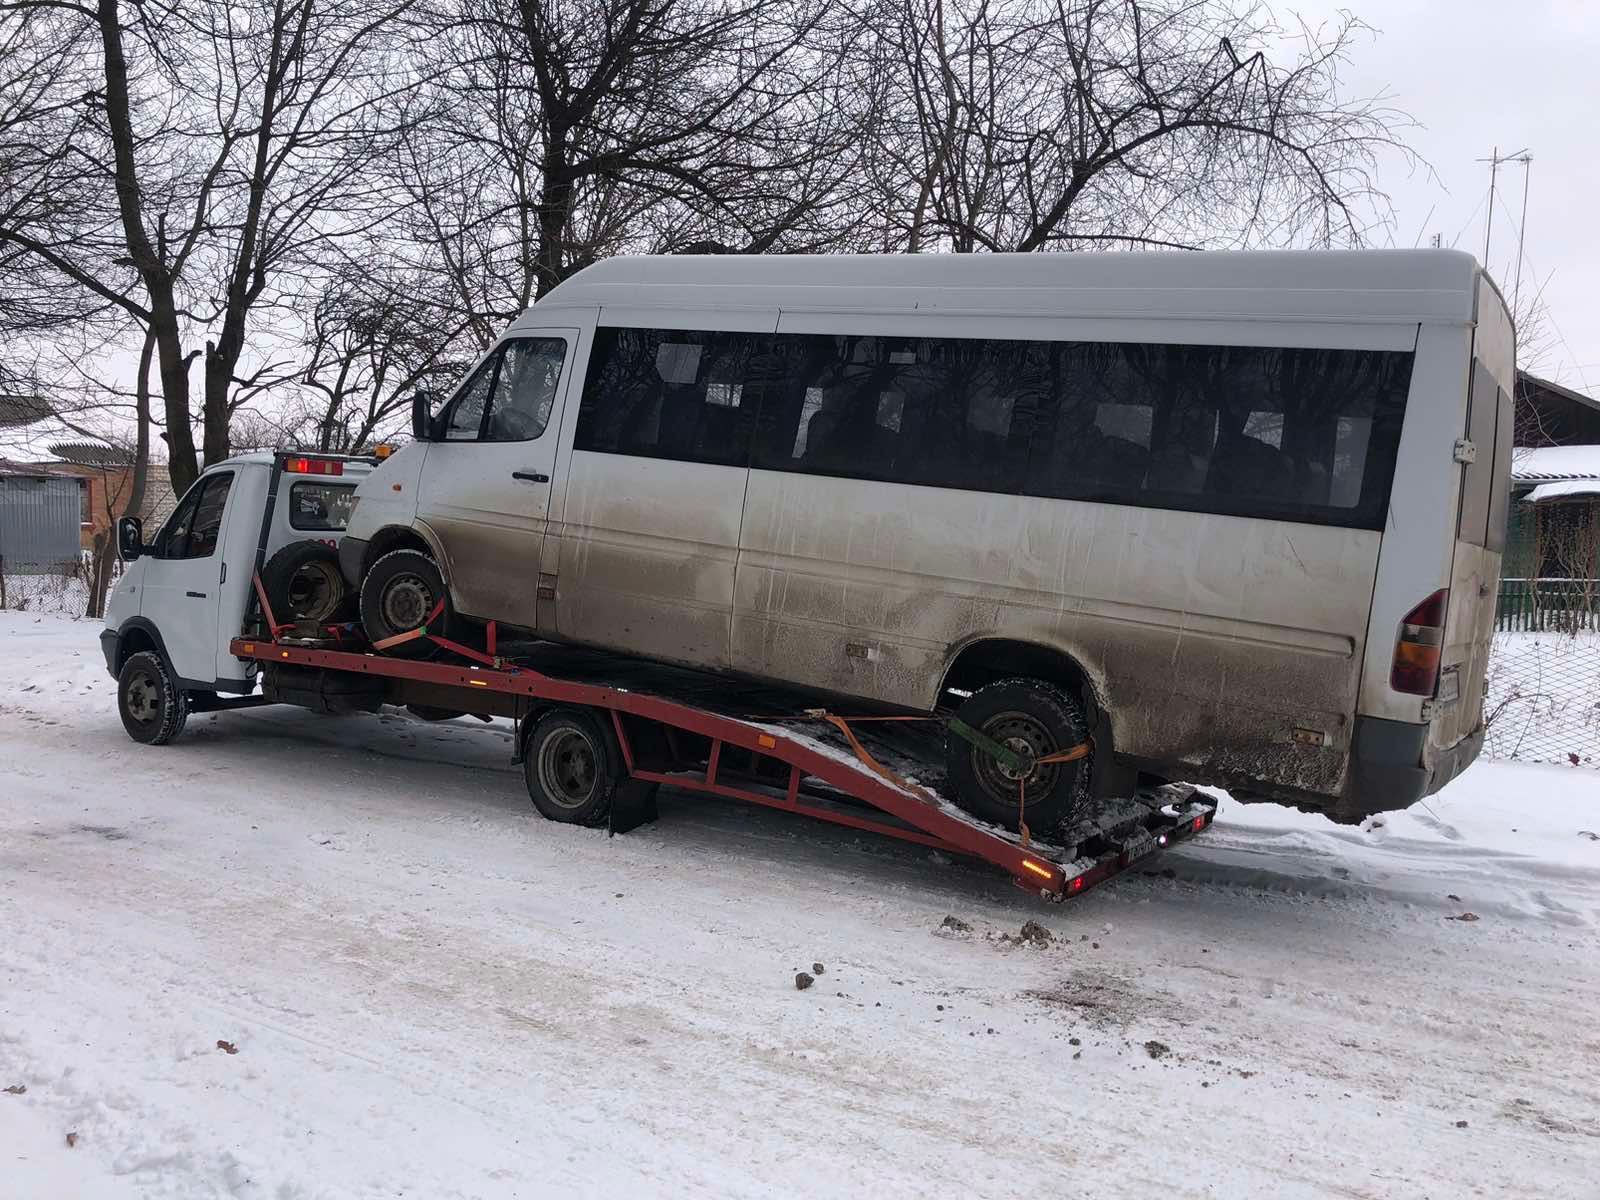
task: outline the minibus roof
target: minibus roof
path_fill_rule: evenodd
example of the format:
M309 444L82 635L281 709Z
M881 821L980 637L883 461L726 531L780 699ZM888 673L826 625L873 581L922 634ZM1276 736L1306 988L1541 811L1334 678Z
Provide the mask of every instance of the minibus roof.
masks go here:
M537 303L541 318L561 308L624 307L635 315L642 309L747 310L875 313L1010 314L1035 317L1239 319L1470 324L1474 319L1479 267L1472 255L1457 250L1410 250L1185 252L1067 252L1015 254L626 256L607 259L579 271Z

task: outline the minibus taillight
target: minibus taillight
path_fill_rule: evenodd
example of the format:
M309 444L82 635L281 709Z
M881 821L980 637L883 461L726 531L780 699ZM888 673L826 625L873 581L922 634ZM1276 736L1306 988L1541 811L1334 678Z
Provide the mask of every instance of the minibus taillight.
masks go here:
M1394 653L1391 674L1391 686L1395 691L1407 694L1432 697L1437 687L1449 593L1449 589L1440 589L1425 599L1403 617Z

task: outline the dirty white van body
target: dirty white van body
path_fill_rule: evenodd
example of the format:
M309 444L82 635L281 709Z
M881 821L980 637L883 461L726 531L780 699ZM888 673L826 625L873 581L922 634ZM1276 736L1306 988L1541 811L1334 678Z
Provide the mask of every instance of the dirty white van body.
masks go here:
M1124 787L1136 771L1232 787L1241 798L1276 799L1347 821L1407 805L1448 781L1476 757L1509 480L1514 334L1505 303L1471 256L1447 251L619 258L583 270L528 310L407 445L363 482L339 558L352 585L395 548L422 549L438 563L456 611L564 640L928 712L1002 679L1042 680L1077 700L1094 740L1097 788Z

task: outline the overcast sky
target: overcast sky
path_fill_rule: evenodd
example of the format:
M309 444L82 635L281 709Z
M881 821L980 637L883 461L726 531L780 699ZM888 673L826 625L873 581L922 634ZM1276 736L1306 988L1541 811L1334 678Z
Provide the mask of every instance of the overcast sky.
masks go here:
M1351 94L1384 92L1421 124L1406 139L1433 169L1410 174L1397 162L1386 162L1379 181L1395 202L1397 222L1392 241L1400 246L1425 245L1434 232L1451 244L1482 257L1489 170L1486 159L1497 144L1502 154L1527 149L1533 154L1523 263L1522 292L1542 288L1549 320L1535 358L1522 364L1542 375L1600 396L1600 242L1595 215L1600 208L1600 0L1273 0L1281 19L1296 11L1308 19L1324 19L1347 8L1378 32L1359 46L1345 81ZM1489 263L1509 299L1515 273L1517 225L1522 205L1523 166L1502 166Z

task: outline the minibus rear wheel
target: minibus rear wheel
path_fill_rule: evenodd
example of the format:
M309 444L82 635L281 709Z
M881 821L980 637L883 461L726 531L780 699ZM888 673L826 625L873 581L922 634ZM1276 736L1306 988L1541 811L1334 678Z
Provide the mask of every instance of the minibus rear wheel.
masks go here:
M1042 835L1074 823L1087 809L1091 758L1085 757L1069 762L1035 765L1025 775L998 760L985 749L951 731L946 733L946 763L948 776L961 807L984 819L1017 831L1020 817L1033 833ZM956 712L958 720L1028 759L1037 760L1082 745L1088 740L1088 725L1083 704L1068 692L1041 679L1013 678L990 683L969 697Z

